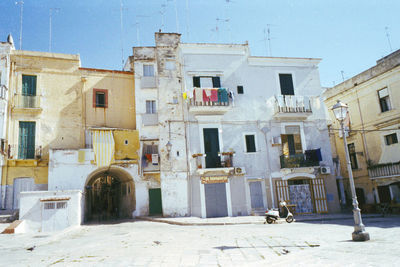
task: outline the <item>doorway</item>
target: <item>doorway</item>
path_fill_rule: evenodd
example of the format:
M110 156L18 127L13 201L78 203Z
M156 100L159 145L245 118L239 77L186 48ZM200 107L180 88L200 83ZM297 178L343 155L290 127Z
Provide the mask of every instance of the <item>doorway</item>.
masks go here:
M85 222L93 221L98 222L109 221L128 218L132 217L132 213L135 209L134 186L133 180L121 171L111 169L111 170L98 173L90 179L85 187Z
M204 150L206 155L205 159L206 163L206 168L216 168L221 166L221 160L219 155L218 155L220 151L219 145L218 128L204 128L203 130L204 142Z

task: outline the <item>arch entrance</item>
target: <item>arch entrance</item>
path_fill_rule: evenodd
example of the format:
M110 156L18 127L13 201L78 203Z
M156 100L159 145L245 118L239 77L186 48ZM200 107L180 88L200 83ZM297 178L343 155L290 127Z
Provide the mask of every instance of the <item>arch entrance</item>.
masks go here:
M98 222L122 219L131 217L135 207L134 183L132 177L125 171L121 169L113 167L105 170L97 170L88 177L85 188L85 222Z

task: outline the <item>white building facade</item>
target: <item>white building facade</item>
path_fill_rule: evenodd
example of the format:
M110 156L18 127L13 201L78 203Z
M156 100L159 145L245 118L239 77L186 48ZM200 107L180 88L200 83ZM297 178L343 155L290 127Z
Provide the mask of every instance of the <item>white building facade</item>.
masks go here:
M288 58L254 57L250 55L248 45L186 44L180 43L180 35L171 33L156 33L156 47L134 47L131 65L135 72L135 89L137 112L137 127L140 133L142 149L142 175L159 175L162 212L164 216L182 216L189 215L202 217L237 216L260 212L267 208L277 207L280 200L286 200L298 214L335 212L340 209L335 177L331 173L333 166L326 117L326 109L320 97L321 91L318 68L319 59L305 58ZM154 151L149 151L147 146L155 144ZM145 154L159 154L159 159L151 156Z
M2 171L3 167L6 163L5 154L7 150L6 145L6 130L8 111L9 80L10 74L11 62L10 57L11 51L15 49L12 37L13 36L9 35L6 42L0 42L0 141L0 148L1 152L0 157L0 178L2 175ZM5 208L5 199L7 187L6 185L0 185L0 208Z

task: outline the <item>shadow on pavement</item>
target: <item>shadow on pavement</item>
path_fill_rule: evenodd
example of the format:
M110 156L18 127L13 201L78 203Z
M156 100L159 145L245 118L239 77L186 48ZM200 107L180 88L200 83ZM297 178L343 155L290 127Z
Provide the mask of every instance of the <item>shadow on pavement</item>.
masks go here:
M392 215L391 216L379 217L363 218L365 217L362 218L364 226L368 227L389 228L400 227L400 216L396 216ZM354 224L354 219L352 218L347 218L345 219L336 219L338 220L331 219L327 220L311 221L302 221L299 223L320 224L333 224L338 225L353 226Z

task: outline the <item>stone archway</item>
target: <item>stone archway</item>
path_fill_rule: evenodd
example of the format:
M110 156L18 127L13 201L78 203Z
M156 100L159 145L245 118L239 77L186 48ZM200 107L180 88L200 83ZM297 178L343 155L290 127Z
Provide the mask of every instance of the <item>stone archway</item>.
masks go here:
M135 209L135 192L134 183L131 175L122 169L117 167L109 167L111 168L99 169L89 175L85 185L85 208L84 221L89 222L93 221L98 222L122 219L127 218L131 218L132 213Z

